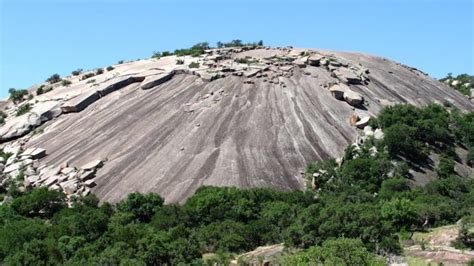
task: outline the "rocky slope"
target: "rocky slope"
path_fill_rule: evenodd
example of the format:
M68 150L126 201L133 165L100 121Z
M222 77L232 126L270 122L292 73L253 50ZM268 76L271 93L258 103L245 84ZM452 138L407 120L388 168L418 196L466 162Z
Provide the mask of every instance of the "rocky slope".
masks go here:
M370 118L385 106L400 103L408 103L420 106L433 102L448 103L464 110L474 111L474 105L468 98L417 70L383 58L357 53L335 52L307 49L250 47L212 49L198 57L185 56L143 60L115 65L113 70L82 80L80 76L65 77L71 85L52 84L53 89L16 106L9 102L2 103L2 107L9 115L0 130L1 144L16 155L4 165L12 171L2 177L4 181L26 167L32 179L26 185L46 185L65 190L70 194L77 193L88 194L91 188L102 200L117 201L131 191L157 192L171 202L182 201L202 185L251 187L269 186L281 189L295 189L304 187L305 182L301 174L308 162L329 157L340 157L348 143L354 142ZM47 155L35 158L21 150L35 151L36 147L44 149ZM29 112L15 117L16 110L27 102L33 107ZM93 163L94 167L88 170L81 166ZM94 172L86 178L80 178L88 171ZM33 93L40 85L30 88Z

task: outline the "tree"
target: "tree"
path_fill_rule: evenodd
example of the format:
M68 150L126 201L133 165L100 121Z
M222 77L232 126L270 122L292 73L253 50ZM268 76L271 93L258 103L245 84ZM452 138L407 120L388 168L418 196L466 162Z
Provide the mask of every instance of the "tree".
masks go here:
M117 208L119 211L132 213L136 219L142 222L149 222L154 214L162 207L164 200L158 195L153 193L149 193L144 195L139 193L132 193L127 196L127 199L122 201L117 204Z
M339 238L334 240L328 240L323 243L321 247L318 246L312 247L306 251L299 252L286 258L284 265L317 265L321 264L326 265L385 265L383 260L377 258L371 253L366 250L362 242L358 239Z
M61 79L61 78L59 74L55 74L51 75L47 80L46 78L46 82L49 82L51 84L56 83L62 80Z
M41 217L50 218L57 212L66 206L65 201L65 195L62 193L54 190L50 190L44 187L32 190L29 194L15 198L10 207L14 210L19 214L23 216L30 217Z
M403 198L396 198L382 204L381 210L381 214L383 218L391 220L399 229L403 228L410 229L410 226L415 223L417 216L415 207L413 203L409 199Z
M9 98L15 103L18 103L23 101L24 100L24 96L28 95L28 91L26 90L18 90L14 88L10 88L9 90L10 96Z

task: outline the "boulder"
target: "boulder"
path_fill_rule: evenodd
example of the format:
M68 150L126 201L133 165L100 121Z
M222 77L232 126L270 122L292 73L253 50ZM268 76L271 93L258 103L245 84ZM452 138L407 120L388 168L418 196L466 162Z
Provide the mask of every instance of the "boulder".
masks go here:
M356 124L359 119L358 115L357 114L353 114L350 118L350 124L353 126Z
M59 177L55 175L54 175L50 177L43 182L43 185L49 187L54 184L58 181Z
M384 135L383 131L381 129L377 128L374 132L374 134L373 135L375 139L379 140L383 139Z
M348 88L346 85L342 84L335 84L329 88L329 90L333 96L334 97L339 100L344 100L344 92L349 89Z
M313 54L308 57L308 64L312 66L319 66L320 64L320 62L323 57L321 55L317 54Z
M96 91L91 91L84 93L68 101L61 106L61 109L63 113L77 112L80 112L99 99L100 97L99 93Z
M373 136L374 134L374 132L371 126L366 126L362 129L364 130L364 135L367 136Z
M334 70L334 75L335 73L336 77L345 82L351 84L357 84L361 83L361 78L357 74L350 70L346 68L338 68Z
M357 93L351 90L348 90L344 92L344 100L349 104L356 107L362 105L363 101L363 97Z
M162 73L160 74L148 77L146 77L143 83L145 84L140 87L144 90L150 89L162 84L170 80L173 76L175 72L171 71L171 72Z
M20 169L22 166L23 165L22 162L18 162L7 166L7 167L4 168L3 172L4 174L8 174Z
M32 159L38 160L46 156L46 150L42 148L37 148L32 152L31 153Z
M85 170L83 171L94 170L101 167L103 165L103 161L101 160L94 160L82 166L81 169Z
M4 125L0 129L0 141L5 142L25 135L30 132L32 128L32 124L39 124L39 120L37 114L27 114L12 118L7 120ZM30 123L30 115L31 117L31 123Z
M361 129L365 128L368 124L370 119L370 116L364 116L366 117L362 117L359 121L358 120L355 124L356 127L360 129Z
M93 178L95 176L95 172L91 170L83 172L79 177L79 180L83 181Z
M252 77L254 76L262 70L260 69L252 69L250 70L249 70L245 72L244 73L245 77L250 78L248 77Z
M76 183L73 183L69 182L63 186L63 188L64 192L68 195L70 195L74 194L77 190L78 187Z
M306 67L306 65L308 61L308 57L307 56L305 57L301 57L295 60L293 63L299 67L302 68Z
M87 187L93 187L95 186L95 182L94 179L90 179L86 181L85 180L84 185Z
M37 114L39 120L39 124L35 123L31 124L36 126L47 121L48 121L61 115L62 111L60 107L60 103L57 101L45 101L47 102L42 102L35 104L35 105L30 112L34 114ZM31 123L31 119L30 117L30 121Z

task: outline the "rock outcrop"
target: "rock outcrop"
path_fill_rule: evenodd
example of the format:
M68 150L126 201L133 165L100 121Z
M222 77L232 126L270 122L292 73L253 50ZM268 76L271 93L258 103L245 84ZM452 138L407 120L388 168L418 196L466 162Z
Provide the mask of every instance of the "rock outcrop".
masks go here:
M419 71L385 59L368 55L307 49L245 47L239 48L211 49L199 57L185 56L169 56L158 59L141 60L113 66L114 70L82 80L78 77L65 77L73 83L68 87L58 85L48 92L27 101L32 107L28 113L16 117L17 106L10 104L2 105L8 116L0 131L1 148L12 151L16 155L3 164L3 178L24 172L29 186L44 186L65 191L68 195L96 193L101 200L118 201L131 192L157 192L169 202L181 202L191 195L201 185L252 187L269 186L283 190L303 188L305 181L301 173L309 162L330 157L341 157L345 148L362 134L382 139L383 132L368 128L368 121L385 106L400 103L408 103L420 106L437 101L448 102L462 110L474 111L469 99ZM107 159L103 166L93 159ZM16 151L11 145L20 147L25 152Z

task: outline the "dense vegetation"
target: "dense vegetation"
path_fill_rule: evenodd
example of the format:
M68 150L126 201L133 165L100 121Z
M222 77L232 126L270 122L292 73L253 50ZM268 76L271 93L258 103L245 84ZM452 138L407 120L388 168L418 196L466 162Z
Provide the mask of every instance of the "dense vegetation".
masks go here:
M400 241L409 238L412 232L455 222L463 217L467 219L472 216L474 201L474 180L457 176L453 168L453 145L472 145L472 134L468 135L474 128L473 113L466 114L436 106L417 108L406 106L395 106L383 110L374 124L383 128L386 133L385 140L368 139L362 145L348 147L343 162L338 165L334 159L310 164L307 170L308 181L315 187L306 191L281 192L264 188L249 189L202 187L182 205L165 204L159 195L133 193L115 205L105 203L99 206L94 195L76 199L71 208L67 207L65 197L62 193L41 188L21 192L11 189L7 193L14 196L11 202L0 207L0 259L6 264L71 264L75 265L106 264L142 265L190 263L205 264L202 255L209 252L221 254L219 263L225 263L229 253L237 253L251 250L259 246L283 242L292 249L300 250L281 261L288 265L313 265L319 263L334 265L376 265L384 263L378 255L397 254L402 252ZM412 162L406 158L427 158L432 151L443 153L443 163L437 163L439 178L423 187L415 186L408 172ZM391 130L409 134L410 140L400 137L396 140L390 138ZM412 148L405 141L413 141L422 150L412 157ZM465 232L458 239L459 245L470 246ZM398 127L406 127L401 132Z
M440 79L440 81L445 82L447 82L449 86L468 96L472 96L471 95L470 89L474 89L474 76L466 74L461 74L455 77L454 78L450 72L445 78Z

